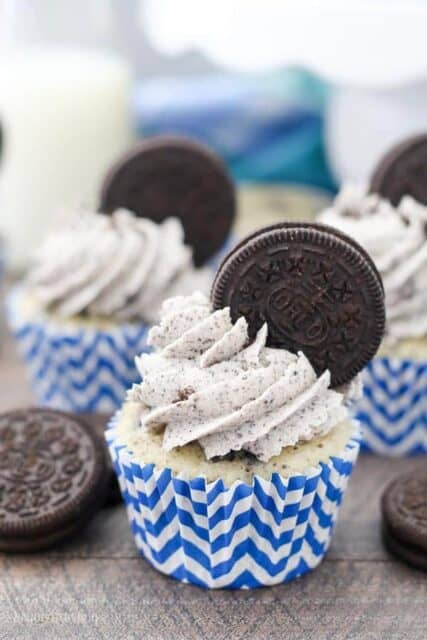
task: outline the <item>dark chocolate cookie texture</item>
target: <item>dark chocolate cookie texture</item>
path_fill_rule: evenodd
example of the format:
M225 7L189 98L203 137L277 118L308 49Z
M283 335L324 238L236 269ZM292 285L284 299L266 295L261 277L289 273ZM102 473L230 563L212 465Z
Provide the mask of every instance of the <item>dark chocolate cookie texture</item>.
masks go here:
M371 178L370 191L378 194L390 201L396 207L403 196L408 195L414 197L417 201L427 205L427 134L420 134L406 139L392 148L379 162Z
M254 336L263 323L268 323L268 346L287 349L294 352L303 351L319 374L328 368L331 372L332 385L336 387L350 380L363 368L376 352L383 334L385 318L383 292L381 279L363 250L359 250L357 244L327 227L307 224L303 225L287 225L259 231L240 244L221 265L213 286L212 297L215 308L230 306L233 320L243 315L248 320L250 335Z
M201 145L187 138L160 136L145 140L117 162L106 177L101 192L100 210L109 213L120 207L128 208L139 216L148 218L158 223L171 216L177 217L181 220L185 233L185 242L193 248L194 261L197 267L202 265L222 247L231 229L234 219L236 207L235 189L224 165L215 154Z
M382 500L383 513L392 532L402 540L421 547L427 552L427 471L415 471L400 476L388 486L384 493Z
M63 413L45 409L25 409L0 415L0 549L4 551L33 551L47 547L70 535L85 524L105 501L107 490L107 477L103 447L98 437L87 424Z
M397 476L388 486L385 490L382 497L383 537L386 548L394 555L408 564L422 570L427 571L427 471L419 470Z

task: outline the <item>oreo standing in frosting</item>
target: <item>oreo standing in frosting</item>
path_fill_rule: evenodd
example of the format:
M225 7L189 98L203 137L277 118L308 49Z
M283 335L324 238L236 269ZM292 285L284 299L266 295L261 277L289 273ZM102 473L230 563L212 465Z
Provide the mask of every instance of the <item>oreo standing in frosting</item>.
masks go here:
M101 190L100 211L75 213L56 226L36 253L33 267L23 283L14 290L8 300L9 320L24 358L29 366L34 391L39 403L56 408L80 412L111 412L119 406L126 390L138 376L134 362L134 357L147 349L146 336L152 322L158 320L161 304L167 297L189 294L197 289L208 293L213 277L212 260L227 240L235 215L234 187L221 161L210 151L190 140L158 137L145 141L116 163L106 177Z
M294 578L317 566L326 552L345 486L358 453L357 426L352 423L345 401L353 395L358 374L379 347L384 329L384 307L382 281L367 253L352 240L323 225L285 224L260 230L239 244L224 260L215 279L210 300L200 293L172 298L163 304L160 323L151 329L147 340L154 350L136 359L143 381L133 386L106 435L124 499L129 505L132 531L141 554L159 570L178 579L207 587L246 588L277 584Z
M329 224L355 238L370 254L382 276L385 292L386 314L386 334L379 356L370 363L364 373L365 393L357 408L357 415L364 425L364 446L377 453L387 455L404 455L427 452L427 291L425 285L427 278L427 193L423 177L427 169L427 135L419 135L400 143L385 156L374 172L369 190L362 187L344 186L332 206L319 215L319 221Z
M123 207L130 209L137 215L160 223L171 216L178 217L183 226L186 243L193 247L194 262L197 267L203 265L223 248L224 243L231 231L236 208L236 198L234 185L223 163L212 151L191 140L177 136L159 136L143 141L115 164L107 176L101 190L100 210L109 213Z

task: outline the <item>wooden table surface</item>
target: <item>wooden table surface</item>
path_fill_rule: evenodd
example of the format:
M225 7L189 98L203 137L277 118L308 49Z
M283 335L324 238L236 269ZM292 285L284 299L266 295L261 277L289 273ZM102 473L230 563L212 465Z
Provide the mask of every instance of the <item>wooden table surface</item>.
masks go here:
M340 640L349 639L425 640L427 636L427 575L411 569L389 557L382 547L379 530L379 499L383 486L398 472L425 465L425 460L388 460L365 456L360 459L349 487L331 548L324 562L316 571L292 583L274 588L240 592L206 591L179 583L159 574L137 555L129 531L123 505L104 509L77 539L63 547L38 555L0 556L0 640L101 639L203 639ZM3 337L0 365L0 411L31 403L31 396L11 341Z

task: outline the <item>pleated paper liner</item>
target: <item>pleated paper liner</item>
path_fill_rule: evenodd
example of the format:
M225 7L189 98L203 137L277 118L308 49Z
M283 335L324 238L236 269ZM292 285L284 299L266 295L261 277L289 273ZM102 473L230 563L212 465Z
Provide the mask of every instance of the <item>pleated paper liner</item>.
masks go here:
M362 425L362 449L384 456L408 456L427 453L427 361L419 362L407 359L396 359L387 357L373 359L365 369L363 373L364 392L363 397L354 407L355 415Z
M341 502L359 450L359 428L356 424L354 434L339 456L331 457L328 462L306 470L305 474L286 478L274 473L269 481L255 475L251 484L236 482L228 488L221 479L208 483L204 477L189 478L182 475L174 475L169 468L160 469L152 464L139 465L116 431L117 415L110 424L106 437L127 510L131 531L139 552L154 567L170 577L207 588L221 588L236 589L276 585L296 578L315 568L322 560L329 546Z

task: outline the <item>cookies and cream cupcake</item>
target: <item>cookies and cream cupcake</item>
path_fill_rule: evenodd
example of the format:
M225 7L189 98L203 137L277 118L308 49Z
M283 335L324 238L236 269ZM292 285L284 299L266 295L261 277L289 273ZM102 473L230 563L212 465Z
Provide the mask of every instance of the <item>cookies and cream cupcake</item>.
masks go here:
M358 417L364 426L364 445L369 449L383 455L400 455L427 452L427 291L425 285L427 278L427 206L415 199L414 195L422 196L422 185L418 192L416 186L420 181L420 162L427 166L427 137L417 137L409 140L388 154L377 167L370 189L350 185L344 186L332 205L318 216L319 220L344 232L356 240L368 251L381 274L385 290L386 322L385 336L377 356L368 366L364 373L365 393L357 407Z
M121 404L126 390L139 377L133 359L148 348L146 342L147 333L152 323L158 320L161 303L171 296L188 294L197 289L208 293L214 273L212 262L225 242L235 214L233 185L219 160L204 148L184 139L156 138L143 143L116 164L106 177L101 196L102 212L76 212L59 221L36 252L33 266L22 283L11 292L7 305L10 324L29 369L34 392L39 403L61 409L84 412L112 412ZM212 229L210 243L205 242L206 230ZM123 207L131 204L135 206L135 211Z
M149 331L148 341L154 350L136 359L142 381L131 388L120 412L114 417L106 435L138 550L155 568L177 579L212 588L250 588L276 584L296 578L318 565L327 550L343 494L358 453L358 427L350 418L346 400L352 395L358 373L374 354L381 340L384 326L383 293L380 278L365 255L354 242L319 225L286 225L263 229L239 244L223 262L215 279L210 300L201 293L173 298L163 303L160 322Z

